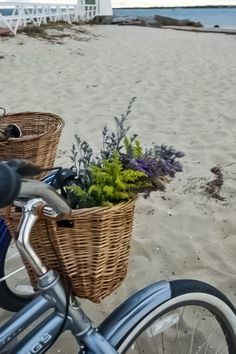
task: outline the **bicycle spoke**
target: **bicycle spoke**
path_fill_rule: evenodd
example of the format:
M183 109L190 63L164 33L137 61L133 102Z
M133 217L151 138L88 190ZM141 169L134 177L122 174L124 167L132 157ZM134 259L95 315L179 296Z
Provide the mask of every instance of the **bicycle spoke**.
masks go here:
M164 354L164 334L162 331L162 340L161 338L162 344L162 350L163 354Z
M142 352L139 345L138 341L137 340L137 345L139 353L139 354L143 353Z
M139 342L137 342L137 353L145 353L144 348L149 348L148 353L163 354L181 354L185 353L192 354L229 354L225 349L227 345L224 347L226 340L223 332L215 316L211 317L203 312L197 307L187 309L184 307L178 311L178 322L177 320L176 311L173 311L167 315L162 317L145 330L145 337L141 337ZM205 330L209 327L209 331Z
M178 354L181 354L179 342L180 336L179 332L179 328L183 320L184 313L185 311L185 307L183 307L181 312L182 312L180 316L180 320L179 321L176 325L177 325L177 332L176 336L177 340L177 344Z
M223 347L225 343L222 341L221 340L221 344L220 344L218 349L216 353L214 354L221 354L220 350L224 348ZM223 353L223 352L222 351L222 353Z
M20 252L15 252L15 253L7 257L7 261L9 261L11 259L18 258L16 257L20 258L19 253Z
M194 315L194 319L193 323L194 325L192 335L191 337L190 350L189 354L192 354L193 344L194 337L196 328L197 313L197 309L196 307Z
M0 279L0 284L5 283L7 287L11 292L17 296L26 297L32 296L35 292L30 283L27 272L26 268L22 260L20 253L15 245L15 241L12 241L8 249L4 266L4 272L2 272Z
M9 278L18 273L24 270L25 268L25 266L23 266L18 269L12 272L1 278L0 277L0 282L4 281Z

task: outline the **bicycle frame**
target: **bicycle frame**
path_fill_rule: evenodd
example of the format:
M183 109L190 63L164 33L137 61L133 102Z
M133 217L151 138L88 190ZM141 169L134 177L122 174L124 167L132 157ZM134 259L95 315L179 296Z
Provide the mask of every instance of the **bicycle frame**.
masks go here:
M53 310L32 330L21 339L14 349L14 353L21 354L28 354L43 353L48 346L53 343L56 336L60 331L70 330L79 344L83 342L87 347L96 348L96 353L117 353L107 341L93 328L90 320L82 311L78 302L70 297L70 301L68 309L68 313L65 321L64 321L67 298L63 287L57 274L49 270L46 274L39 279L39 286L42 293L18 313L11 318L0 330L0 347L2 349L40 317L50 310Z
M1 350L11 342L16 337L31 325L48 311L52 310L38 325L21 339L14 348L14 353L21 354L42 354L53 342L58 333L66 330L70 330L80 346L80 347L86 349L82 352L89 354L111 354L116 353L112 345L117 342L118 338L123 338L128 331L146 314L154 307L169 299L171 295L169 283L164 281L153 284L137 293L127 300L121 305L96 329L92 327L91 321L83 312L77 300L70 298L68 312L65 322L64 320L66 305L66 295L62 284L57 274L52 271L48 271L45 275L39 278L39 285L41 293L18 313L13 316L0 330L0 346Z
M12 317L0 330L0 353L5 348L19 335L23 334L23 336L15 346L13 354L43 354L59 334L66 330L70 330L80 346L82 353L93 354L114 354L118 352L113 347L120 338L124 338L126 334L132 328L147 314L158 305L171 298L170 286L168 282L164 281L153 284L137 293L127 300L114 311L97 329L92 326L92 322L82 310L79 302L74 298L66 294L65 288L59 278L58 274L51 270L47 270L33 249L30 244L30 231L38 217L34 212L34 207L41 199L35 199L29 201L23 209L22 218L19 229L19 234L17 244L24 256L29 262L38 275L38 288L41 293L19 312ZM34 329L30 330L29 327L42 316L40 323L36 325ZM29 333L23 333L25 329L29 329Z

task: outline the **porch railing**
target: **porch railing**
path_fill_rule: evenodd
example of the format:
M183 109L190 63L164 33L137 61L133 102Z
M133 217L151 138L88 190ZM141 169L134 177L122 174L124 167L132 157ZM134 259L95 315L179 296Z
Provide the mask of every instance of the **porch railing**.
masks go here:
M0 27L7 27L15 36L19 27L25 26L29 23L39 26L43 23L47 23L47 21L57 21L62 20L70 23L74 21L76 22L81 21L87 21L92 19L96 16L97 12L97 1L95 5L79 4L66 4L38 3L0 2L1 7L0 10ZM5 15L3 9L4 8L13 12L9 15Z

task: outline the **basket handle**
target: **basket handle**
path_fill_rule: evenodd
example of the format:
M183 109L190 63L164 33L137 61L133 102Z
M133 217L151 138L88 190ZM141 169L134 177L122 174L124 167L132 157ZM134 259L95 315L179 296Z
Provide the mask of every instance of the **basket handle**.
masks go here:
M0 107L0 112L2 109L3 113L1 114L0 115L0 119L4 118L4 117L6 114L6 109L4 107Z

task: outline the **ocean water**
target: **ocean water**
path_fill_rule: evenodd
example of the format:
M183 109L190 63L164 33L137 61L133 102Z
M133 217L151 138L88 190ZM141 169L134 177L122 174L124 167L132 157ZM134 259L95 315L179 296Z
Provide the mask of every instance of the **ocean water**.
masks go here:
M0 8L0 13L4 16L10 16L12 13L13 11L14 10L9 8L9 9Z
M148 17L152 17L156 14L171 17L178 19L189 19L195 21L199 21L206 27L213 27L214 25L218 25L223 28L236 28L236 7L219 7L215 8L211 7L197 7L193 8L125 8L117 8L113 9L113 14L116 16ZM4 15L9 15L12 13L12 9L1 9L0 7L0 12Z
M213 27L214 25L218 25L223 28L236 28L236 7L228 7L206 8L203 7L201 8L141 8L113 9L113 14L116 16L129 16L136 17L134 16L143 17L152 17L157 14L159 15L171 17L178 19L189 19L195 21L199 21L206 27Z

